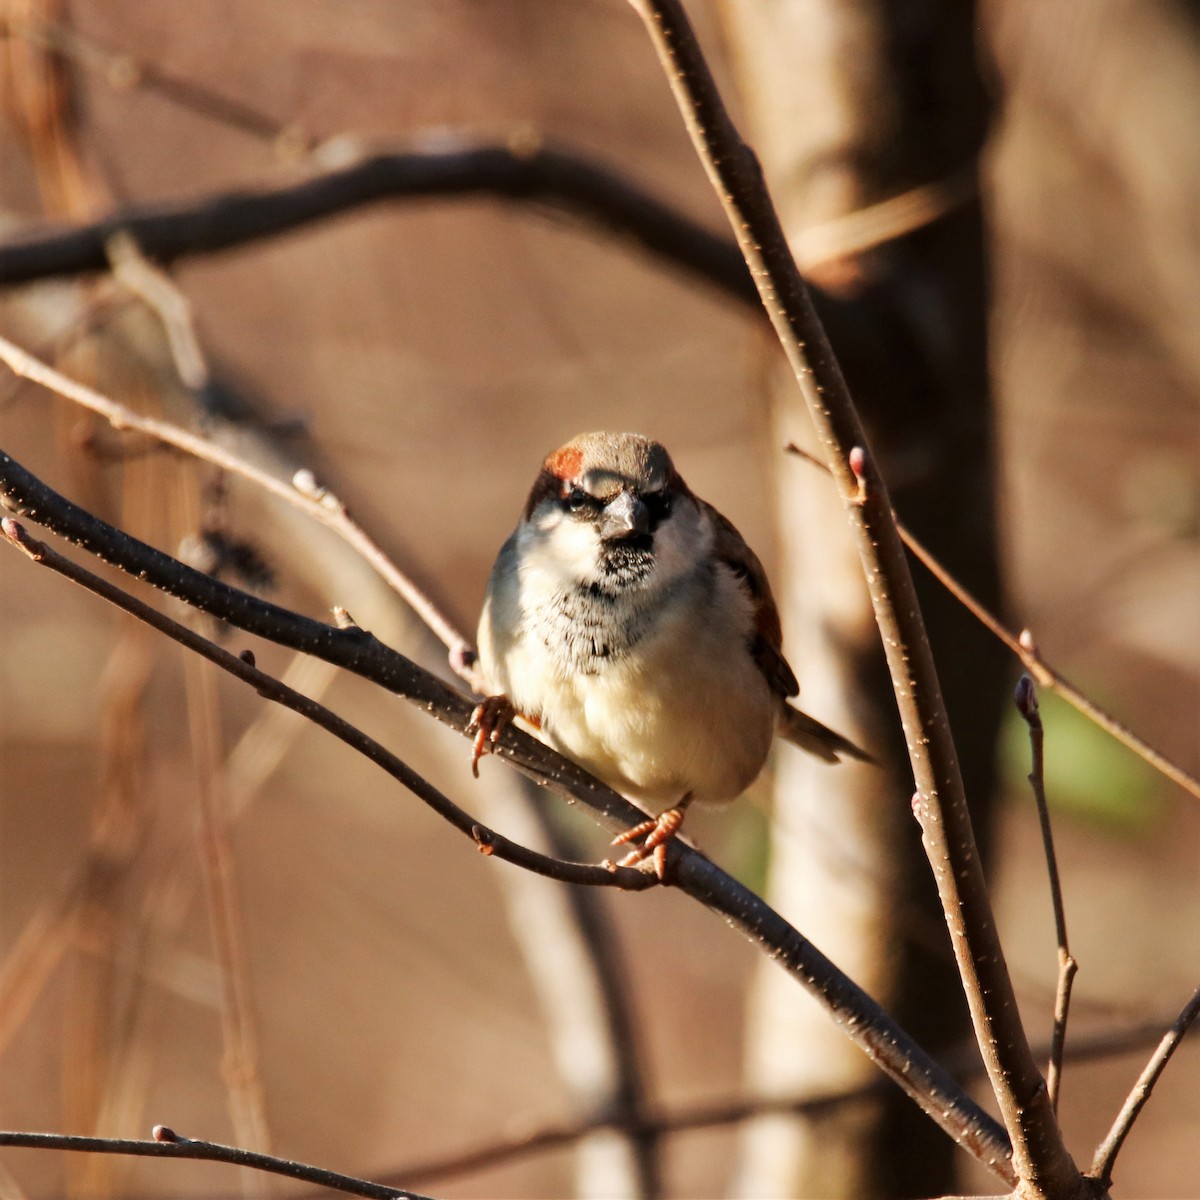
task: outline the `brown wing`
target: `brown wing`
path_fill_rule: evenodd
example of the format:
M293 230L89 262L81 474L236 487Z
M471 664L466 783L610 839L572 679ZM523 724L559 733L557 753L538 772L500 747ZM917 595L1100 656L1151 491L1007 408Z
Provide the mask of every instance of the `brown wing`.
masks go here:
M750 652L773 690L783 697L795 696L799 690L798 683L781 650L782 636L780 620L767 577L761 563L731 522L705 501L696 500L712 520L715 536L715 552L718 559L727 565L744 584L754 604L755 623Z

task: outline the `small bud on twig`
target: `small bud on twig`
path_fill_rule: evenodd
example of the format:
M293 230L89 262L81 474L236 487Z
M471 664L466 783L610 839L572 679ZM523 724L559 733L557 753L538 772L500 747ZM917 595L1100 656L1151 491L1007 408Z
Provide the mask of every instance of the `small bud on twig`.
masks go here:
M1022 674L1015 688L1014 698L1016 706L1021 715L1026 721L1031 723L1040 716L1035 682L1029 674Z
M866 501L868 494L868 468L865 450L859 446L853 446L849 452L847 461L851 471L857 480L857 491L851 502L857 505L862 505Z
M32 560L38 562L42 561L44 556L44 548L43 544L29 535L25 529L18 521L7 517L0 520L0 529L6 537Z
M335 623L339 629L346 630L359 629L359 627L345 607L339 605L333 607L332 611Z

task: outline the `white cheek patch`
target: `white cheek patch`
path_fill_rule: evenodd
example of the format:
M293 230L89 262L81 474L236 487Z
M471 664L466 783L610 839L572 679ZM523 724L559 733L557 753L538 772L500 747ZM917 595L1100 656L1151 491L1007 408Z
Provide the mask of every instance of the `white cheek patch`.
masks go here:
M599 534L590 522L571 519L559 510L551 508L544 512L535 513L534 518L521 529L521 574L531 582L535 579L544 586L556 591L574 587L583 579L593 577L597 567L599 547Z

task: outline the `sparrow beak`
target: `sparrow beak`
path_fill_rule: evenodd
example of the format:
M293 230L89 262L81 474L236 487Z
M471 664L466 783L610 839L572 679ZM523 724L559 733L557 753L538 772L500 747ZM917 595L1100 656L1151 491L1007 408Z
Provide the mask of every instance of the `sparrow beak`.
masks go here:
M649 510L642 500L630 491L623 491L604 507L600 525L600 538L604 542L621 540L640 535L647 535L651 532Z

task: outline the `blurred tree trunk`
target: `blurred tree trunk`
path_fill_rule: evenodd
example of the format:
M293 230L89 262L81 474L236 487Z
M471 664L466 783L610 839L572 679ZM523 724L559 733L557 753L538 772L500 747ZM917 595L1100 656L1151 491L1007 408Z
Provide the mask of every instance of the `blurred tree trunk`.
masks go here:
M744 133L759 153L801 266L820 293L817 297L901 515L968 587L992 606L998 601L985 326L987 293L975 166L987 112L976 68L972 7L940 0L898 6L878 0L812 0L789 4L724 4L719 11L744 109ZM863 741L885 761L885 771L846 765L833 769L790 750L780 751L769 899L934 1051L962 1040L970 1027L910 805L911 776L855 550L831 483L812 466L788 457L777 469L781 556L778 580L789 652L806 710ZM747 1126L737 1187L746 1196L929 1195L952 1189L955 1147L898 1092L892 1102L863 1106L806 1124L778 1117ZM993 746L1006 689L1004 655L923 572L918 581L979 831L985 836L993 787ZM750 1001L747 1071L751 1091L821 1093L872 1078L873 1068L823 1016L803 1003L782 974L763 964ZM773 441L813 445L790 378L772 344L766 379Z

